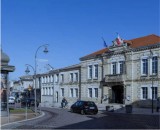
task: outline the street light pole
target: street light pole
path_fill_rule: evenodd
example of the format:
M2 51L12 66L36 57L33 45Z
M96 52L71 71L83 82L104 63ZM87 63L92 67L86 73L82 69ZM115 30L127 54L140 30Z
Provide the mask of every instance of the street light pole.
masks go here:
M38 51L41 47L45 47L44 51L42 52L47 53L48 53L48 49L47 48L48 44L44 44L44 45L39 46L36 51L35 56L35 68L32 66L28 64L25 65L32 67L31 68L33 69L34 75L34 79L33 77L34 81L34 85L35 91L34 90L35 100L35 115L37 112L37 92L36 94L37 84L36 80L37 70L36 72L37 68L37 55ZM28 68L28 66L25 72L28 73L30 72Z
M36 89L37 87L36 77L37 71L37 55L38 51L41 47L45 47L45 50L42 52L47 53L48 53L48 52L47 48L48 44L44 44L44 45L39 46L36 51L35 56L35 69L34 73L35 79L35 113L37 113L37 101L36 103L37 97Z

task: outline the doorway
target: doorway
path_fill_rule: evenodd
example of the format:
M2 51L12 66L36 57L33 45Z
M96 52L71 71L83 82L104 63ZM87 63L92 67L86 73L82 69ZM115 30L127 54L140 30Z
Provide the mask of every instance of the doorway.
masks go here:
M123 104L124 94L124 90L123 86L117 85L116 86L112 86L112 88L110 94L110 103L116 103Z

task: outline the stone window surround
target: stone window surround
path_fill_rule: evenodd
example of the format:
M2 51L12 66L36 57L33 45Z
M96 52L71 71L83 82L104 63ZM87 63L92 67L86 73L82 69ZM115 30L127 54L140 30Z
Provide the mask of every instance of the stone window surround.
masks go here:
M152 85L142 85L141 88L141 93L140 96L141 94L140 99L143 100L152 99ZM144 99L143 97L143 93L142 88L147 88L147 99ZM158 85L153 85L154 88L157 88L157 96L158 94ZM157 100L155 98L152 100Z

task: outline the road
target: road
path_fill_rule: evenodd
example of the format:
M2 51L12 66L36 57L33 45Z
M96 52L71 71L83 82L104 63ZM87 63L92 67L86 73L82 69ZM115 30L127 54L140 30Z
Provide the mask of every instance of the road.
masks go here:
M160 128L159 123L159 116L153 115L140 115L113 113L112 112L108 113L104 111L98 111L100 112L96 115L82 115L75 113L71 113L68 109L54 108L42 108L42 109L45 114L46 115L42 117L37 119L23 122L14 124L7 126L1 128L4 129L156 129Z

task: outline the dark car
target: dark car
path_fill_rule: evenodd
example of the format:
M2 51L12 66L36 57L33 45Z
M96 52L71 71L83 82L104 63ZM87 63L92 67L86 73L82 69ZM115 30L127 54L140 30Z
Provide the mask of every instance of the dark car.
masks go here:
M70 109L72 113L73 112L84 114L97 114L98 113L98 109L96 105L93 101L78 101L74 103L71 107Z
M26 106L30 107L35 105L35 99L31 98L23 98L25 99L21 99L21 104L22 106ZM38 108L39 105L39 102L37 100L36 104Z

